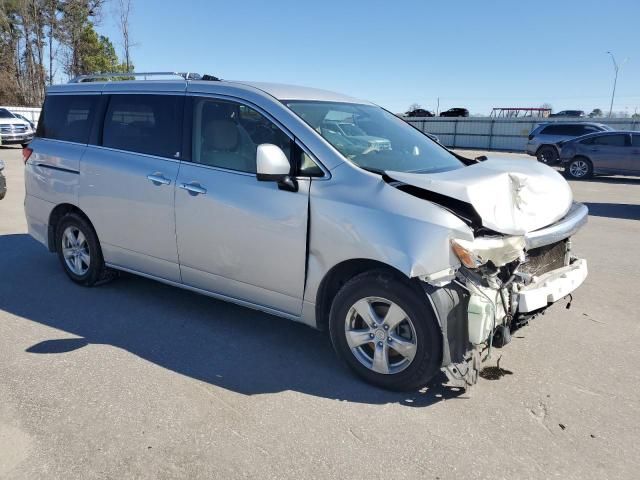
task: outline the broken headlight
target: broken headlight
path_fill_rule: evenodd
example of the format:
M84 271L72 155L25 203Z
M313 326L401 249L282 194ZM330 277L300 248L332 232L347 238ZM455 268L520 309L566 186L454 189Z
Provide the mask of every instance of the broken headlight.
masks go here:
M453 251L464 266L468 268L477 268L490 262L492 262L494 266L499 267L518 259L524 260L524 255L525 241L523 236L512 236L510 237L481 237L477 238L472 241L457 239L452 239L451 244Z

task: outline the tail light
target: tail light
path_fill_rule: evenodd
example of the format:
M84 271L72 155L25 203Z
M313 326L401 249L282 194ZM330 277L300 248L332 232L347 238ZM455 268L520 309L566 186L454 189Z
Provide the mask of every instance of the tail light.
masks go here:
M28 147L24 147L22 151L23 158L25 165L28 160L33 152L33 149Z

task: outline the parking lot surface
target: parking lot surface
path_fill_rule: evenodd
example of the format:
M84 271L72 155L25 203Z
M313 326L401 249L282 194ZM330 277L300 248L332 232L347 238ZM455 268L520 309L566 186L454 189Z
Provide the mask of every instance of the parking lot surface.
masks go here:
M27 235L23 209L23 166L20 149L0 146L0 156L5 162L9 191L0 208L0 479L180 478L379 478L638 479L640 430L640 347L640 320L637 303L640 286L640 178L611 177L571 183L576 199L590 206L589 224L573 239L574 252L588 259L590 274L567 311L564 301L516 333L511 345L495 351L485 365L494 366L500 357L501 376L486 374L467 394L435 384L418 392L400 394L383 391L362 383L337 361L326 335L298 324L130 275L96 288L80 288L67 279L56 257ZM508 154L531 162L531 156ZM461 152L473 156L485 152Z

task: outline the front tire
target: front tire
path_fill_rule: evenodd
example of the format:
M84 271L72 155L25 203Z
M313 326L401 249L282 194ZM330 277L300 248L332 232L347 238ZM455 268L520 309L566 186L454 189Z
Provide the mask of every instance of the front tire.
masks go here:
M584 157L580 157L578 156L571 160L565 168L565 172L566 176L573 179L580 180L584 179L591 178L593 174L593 165L590 160Z
M536 156L538 160L542 163L549 165L553 165L557 163L559 159L559 155L557 150L551 146L547 145L540 148L537 152Z
M63 216L56 229L56 249L63 268L71 280L85 286L92 286L102 279L106 271L101 250L97 236L88 221L76 213L71 213Z
M332 343L337 353L355 373L368 382L386 389L397 390L407 390L419 388L429 382L440 370L442 355L442 336L439 326L425 294L420 288L398 274L384 270L376 270L358 275L346 283L337 294L331 307L329 326Z

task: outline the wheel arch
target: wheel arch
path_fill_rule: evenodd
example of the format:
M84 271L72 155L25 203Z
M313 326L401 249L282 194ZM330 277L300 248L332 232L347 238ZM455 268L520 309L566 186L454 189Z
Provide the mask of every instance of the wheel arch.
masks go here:
M97 237L97 233L89 217L77 206L69 203L63 203L56 206L51 212L49 216L48 227L48 235L47 242L49 251L55 252L56 248L55 235L57 226L62 218L70 213L75 213L84 218L90 225Z
M550 147L554 149L559 156L559 151L557 146L553 144L543 143L537 149L535 153L536 157L538 155L543 148Z
M407 275L400 270L388 264L377 260L363 258L344 260L333 266L323 277L319 285L316 296L316 325L319 330L325 331L328 329L329 313L333 300L340 289L346 282L357 275L374 270L386 270L403 278L410 282L412 281Z

